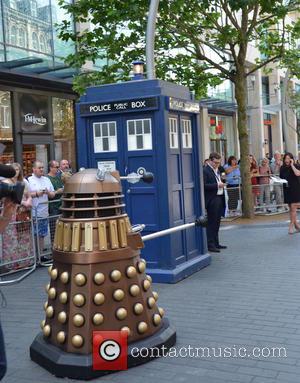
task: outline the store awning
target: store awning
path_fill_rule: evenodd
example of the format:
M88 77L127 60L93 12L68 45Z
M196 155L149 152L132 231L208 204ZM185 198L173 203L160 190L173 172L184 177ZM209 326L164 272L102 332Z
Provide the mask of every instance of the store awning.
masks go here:
M41 63L43 62L43 59L39 58L25 58L23 59L18 59L9 61L1 62L0 63L0 68L14 69L17 68L21 67L25 67L29 65Z
M223 100L221 99L211 98L200 99L200 106L209 109L217 109L230 111L234 112L237 110L237 106L235 102L231 101Z
M59 81L71 85L73 77L79 74L81 72L78 69L69 67L61 62L54 62L51 60L47 60L37 57L30 57L1 62L0 63L0 72L6 72L13 75L14 74L22 76L29 76L33 78L40 79L50 80L55 81Z
M263 108L264 113L266 113L270 114L275 115L279 112L281 111L281 104L275 104L271 105L264 105Z

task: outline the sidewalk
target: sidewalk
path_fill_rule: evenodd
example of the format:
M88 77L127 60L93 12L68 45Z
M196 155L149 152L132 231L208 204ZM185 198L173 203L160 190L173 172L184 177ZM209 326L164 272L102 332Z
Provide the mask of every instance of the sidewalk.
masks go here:
M258 225L246 225L234 222L222 226L220 235L222 243L228 245L228 249L213 256L211 265L179 283L174 285L154 284L154 289L159 292L159 305L165 309L166 315L177 331L177 350L182 347L235 348L245 347L248 354L244 357L213 357L165 357L135 368L106 376L95 382L130 383L179 383L183 382L194 383L298 383L300 374L300 280L299 276L300 264L300 234L289 236L287 232L287 225L284 220L275 225L271 221L268 225L260 224L263 217L258 217ZM64 382L64 380L56 378L29 360L29 346L40 329L39 324L44 315L43 304L46 298L44 287L49 278L46 269L41 268L20 284L2 288L8 302L8 307L0 310L7 348L9 368L4 383L55 382ZM285 347L287 357L254 357L251 353L254 347L264 348Z
M255 215L253 219L245 218L241 217L227 221L222 222L222 225L254 225L268 223L285 223L290 220L289 219L289 214L290 213L286 212L284 213L265 215Z

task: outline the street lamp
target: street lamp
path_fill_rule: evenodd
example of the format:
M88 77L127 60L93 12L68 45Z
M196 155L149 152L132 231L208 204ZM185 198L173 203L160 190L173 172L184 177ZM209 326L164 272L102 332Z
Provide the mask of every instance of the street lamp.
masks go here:
M150 79L155 79L155 73L154 50L155 30L158 8L159 4L159 0L151 0L150 6L149 9L147 25L146 40L146 58L147 74L147 78Z

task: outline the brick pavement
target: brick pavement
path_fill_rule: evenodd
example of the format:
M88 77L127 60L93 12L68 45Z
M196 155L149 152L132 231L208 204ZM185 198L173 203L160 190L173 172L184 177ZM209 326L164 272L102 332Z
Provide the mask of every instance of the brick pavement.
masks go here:
M109 375L95 381L118 383L144 383L160 381L164 383L196 382L205 383L227 383L231 382L252 383L298 383L300 374L300 300L299 296L300 286L300 234L287 236L287 223L274 224L268 222L258 225L225 225L221 233L222 243L229 245L228 249L219 254L214 255L210 266L175 285L155 284L155 288L160 294L159 303L166 311L168 317L177 330L177 350L181 347L246 347L249 352L254 347L286 347L287 358L223 358L219 357L203 358L162 358L130 370ZM35 335L40 331L39 323L43 316L42 306L45 299L44 286L48 281L47 270L40 269L20 284L3 288L8 302L7 308L1 310L2 323L5 333L9 367L4 383L55 382L63 382L30 361L28 349Z

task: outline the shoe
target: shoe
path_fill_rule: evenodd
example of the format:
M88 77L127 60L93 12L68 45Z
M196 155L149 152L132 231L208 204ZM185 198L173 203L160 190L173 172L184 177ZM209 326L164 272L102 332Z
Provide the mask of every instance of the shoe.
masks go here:
M216 247L208 247L208 251L211 252L220 253L220 249L219 249Z
M227 249L227 246L223 245L217 245L216 248L219 249Z

